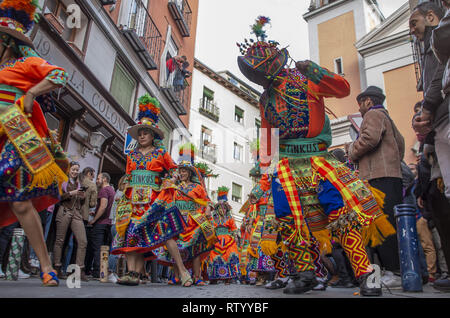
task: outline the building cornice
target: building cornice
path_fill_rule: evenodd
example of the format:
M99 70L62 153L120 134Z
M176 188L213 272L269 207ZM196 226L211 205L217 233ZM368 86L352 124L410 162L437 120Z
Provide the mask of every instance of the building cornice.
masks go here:
M408 11L409 5L410 4L406 3L403 5L392 14L384 21L374 29L367 34L358 41L357 41L355 45L357 49L361 48L369 44L376 36L396 23L397 20ZM404 33L403 32L403 31L399 33L400 34Z
M304 14L303 17L305 21L307 21L312 18L331 9L335 8L348 2L348 0L340 0L335 2L309 12ZM354 0L350 0L352 1Z
M243 99L252 105L258 108L259 106L259 101L247 93L243 91L230 82L225 78L219 74L208 67L197 59L194 59L194 68L200 71L207 76L229 90L239 97ZM256 93L256 94L260 95L260 93L256 91L245 83L241 83L249 89ZM234 76L233 74L233 78L235 78Z
M382 50L386 48L390 48L407 43L411 42L409 31L407 30L401 32L379 40L374 42L368 43L364 45L357 47L358 52L363 56Z

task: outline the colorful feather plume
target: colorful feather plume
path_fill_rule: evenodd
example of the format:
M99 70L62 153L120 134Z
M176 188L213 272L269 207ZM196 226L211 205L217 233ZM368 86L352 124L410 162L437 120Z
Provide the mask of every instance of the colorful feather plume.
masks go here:
M159 120L160 108L160 104L158 100L156 98L152 97L147 93L138 99L139 107L138 120L141 120L143 118L148 118L152 120L155 124L157 124Z
M213 177L214 178L218 177L218 174L213 174L213 173L212 169L205 163L204 162L200 162L193 164L202 175L203 178L209 177Z
M226 194L229 192L229 188L225 186L222 186L218 188L218 192L219 196Z
M23 25L25 33L29 31L32 27L35 21L36 9L39 8L39 0L3 0L0 4L0 17L7 17L17 21Z
M255 25L254 23L251 27L252 31L251 33L256 35L257 39L261 41L265 41L266 37L267 39L266 31L262 29L268 24L270 24L270 18L262 16L259 16L256 20Z
M183 162L184 161L190 161L193 166L195 158L195 154L197 151L195 145L192 143L187 143L179 147L179 155Z

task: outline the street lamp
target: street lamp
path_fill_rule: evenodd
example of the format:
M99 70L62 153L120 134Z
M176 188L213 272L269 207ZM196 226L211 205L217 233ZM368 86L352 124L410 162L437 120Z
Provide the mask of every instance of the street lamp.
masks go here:
M106 139L106 137L100 132L92 132L88 138L88 142L93 148L91 151L87 146L83 146L81 153L81 154L84 158L88 152L89 153L93 154L98 153L101 149L102 146Z

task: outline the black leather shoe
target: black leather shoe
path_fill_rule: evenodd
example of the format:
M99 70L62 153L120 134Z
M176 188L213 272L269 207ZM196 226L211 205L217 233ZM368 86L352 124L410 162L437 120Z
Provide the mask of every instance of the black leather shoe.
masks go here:
M368 284L371 280L370 274L371 276L374 271L373 272L364 274L358 279L360 287L360 295L363 296L381 296L382 294L381 284L380 282L380 287L369 287Z
M318 282L315 275L314 271L304 271L306 272L302 272L295 274L297 275L292 276L292 281L289 282L287 286L283 291L283 293L288 294L301 294L311 290L318 285Z
M338 281L328 284L333 288L354 288L355 286L351 281L345 280L338 280Z

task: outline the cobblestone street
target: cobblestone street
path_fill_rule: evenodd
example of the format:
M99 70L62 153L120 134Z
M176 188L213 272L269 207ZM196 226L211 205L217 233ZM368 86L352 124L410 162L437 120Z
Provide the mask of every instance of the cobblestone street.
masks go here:
M80 288L68 288L65 280L62 280L60 286L56 288L45 288L41 287L41 281L36 278L24 279L26 280L12 281L0 280L0 298L51 298L55 297L62 298L359 298L360 296L353 293L359 292L359 288L350 288L348 289L328 287L325 291L313 291L300 295L287 295L283 294L282 289L276 290L269 290L262 287L258 287L246 285L233 284L225 286L224 284L185 288L178 286L169 286L166 284L149 283L135 287L122 286L111 283L103 283L96 281L82 282ZM425 285L423 293L405 293L400 290L391 290L391 293L383 288L383 298L450 298L450 293L442 293L434 289L429 285Z

